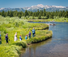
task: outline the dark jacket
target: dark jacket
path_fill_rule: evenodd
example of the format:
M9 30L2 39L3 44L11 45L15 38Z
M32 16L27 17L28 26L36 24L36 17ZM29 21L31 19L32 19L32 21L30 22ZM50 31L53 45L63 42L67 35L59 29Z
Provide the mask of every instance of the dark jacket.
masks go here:
M31 36L31 32L29 32L29 36Z
M6 34L5 39L6 40L8 40L8 36Z

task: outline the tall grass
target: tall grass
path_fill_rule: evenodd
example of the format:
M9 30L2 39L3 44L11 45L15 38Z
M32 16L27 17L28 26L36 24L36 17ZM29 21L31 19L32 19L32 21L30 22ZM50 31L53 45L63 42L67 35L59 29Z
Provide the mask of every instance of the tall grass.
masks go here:
M31 37L33 38L27 40L27 42L26 40L27 44L36 43L41 42L48 39L52 37L52 31L43 30L39 30L38 32L37 30L35 37ZM42 36L41 37L41 35L42 35Z
M45 40L47 38L51 37L52 35L51 31L46 30L44 30L49 28L50 27L46 24L42 24L34 23L28 23L26 19L23 19L23 16L22 18L14 17L5 17L5 18L1 16L0 17L0 29L1 33L2 43L0 46L0 57L19 57L20 52L21 48L23 48L27 47L27 44L29 44L41 41ZM35 38L34 36L33 38L31 34L31 39L27 38L29 39L25 40L25 35L28 35L29 31L30 31L32 35L32 31L33 27L35 28L36 32ZM7 43L6 45L5 37L6 33L8 33L8 36L10 40L8 45ZM15 43L14 40L14 36L17 31L17 37L18 39ZM21 34L22 36L22 40L21 42L19 38Z
M68 22L68 18L60 17L62 18L56 17L58 18L50 19L42 19L44 18L40 19L28 19L28 21L39 22L53 22L51 21L58 22Z

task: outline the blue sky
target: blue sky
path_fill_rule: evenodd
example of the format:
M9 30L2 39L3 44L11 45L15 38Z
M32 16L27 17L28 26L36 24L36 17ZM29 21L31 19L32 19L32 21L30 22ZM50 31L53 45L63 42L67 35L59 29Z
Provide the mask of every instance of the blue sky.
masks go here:
M52 6L50 5L63 6L68 6L68 0L0 0L0 8L18 8L22 7L20 8L25 7L30 7L31 6L40 4L47 5Z

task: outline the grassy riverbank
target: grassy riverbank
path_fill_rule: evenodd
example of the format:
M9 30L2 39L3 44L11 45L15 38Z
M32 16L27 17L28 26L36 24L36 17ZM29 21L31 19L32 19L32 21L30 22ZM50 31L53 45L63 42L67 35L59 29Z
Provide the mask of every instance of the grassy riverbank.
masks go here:
M5 17L5 18L1 16L0 17L0 25L1 37L2 41L1 39L2 43L0 46L0 57L19 57L20 53L20 50L23 48L27 47L28 43L29 44L40 42L52 37L52 31L44 30L49 28L50 27L46 24L42 24L34 23L28 23L27 20L25 20L21 18L20 19L17 17ZM31 34L31 39L27 38L29 39L25 40L25 35L28 35L29 31L32 33L33 26L35 28L36 32L35 38L34 36L33 38ZM7 32L8 34L9 40L10 38L9 44L6 44L5 40L5 36ZM17 37L18 39L15 43L14 40L14 35L17 31ZM22 35L22 41L19 40L19 36Z
M52 31L43 30L39 30L38 32L37 30L37 35L33 38L29 39L26 41L28 45L29 44L34 43L38 43L48 39L52 37ZM39 35L39 33L40 33L40 34Z
M68 22L68 18L61 17L61 18L49 19L28 19L28 21L33 22Z

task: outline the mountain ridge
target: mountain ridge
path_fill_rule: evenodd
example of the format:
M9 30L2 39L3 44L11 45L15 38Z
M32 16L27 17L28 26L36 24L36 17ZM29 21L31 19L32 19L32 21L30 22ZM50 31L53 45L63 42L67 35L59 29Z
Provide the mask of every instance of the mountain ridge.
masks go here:
M32 12L39 10L37 9L41 10L46 9L46 11L57 11L55 10L60 11L64 10L64 11L68 10L68 7L63 6L59 6L51 5L53 6L39 4L37 5L33 5L35 6L28 7L16 8L0 8L0 11L4 11L2 10L7 11L11 11L9 10L13 11L18 10L16 11L21 11L25 12L25 10L32 11L34 11Z

